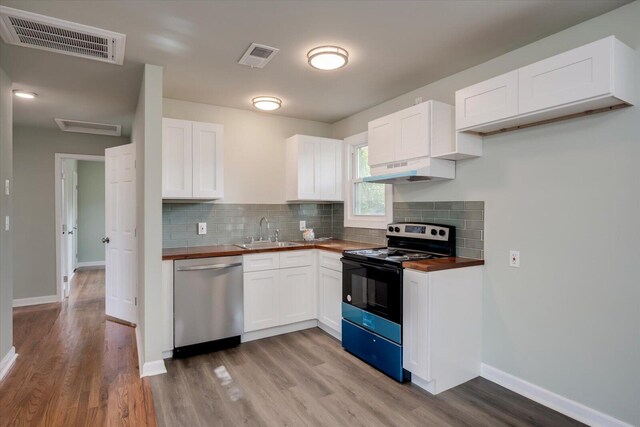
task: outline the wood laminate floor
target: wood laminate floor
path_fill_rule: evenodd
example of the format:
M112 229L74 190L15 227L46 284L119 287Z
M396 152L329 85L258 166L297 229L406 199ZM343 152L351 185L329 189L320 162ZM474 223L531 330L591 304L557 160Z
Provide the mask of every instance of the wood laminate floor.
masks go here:
M232 349L186 359L167 360L168 374L152 377L151 381L159 426L229 426L244 425L267 426L572 426L581 424L489 381L478 378L434 397L410 384L400 384L345 352L337 341L316 328L243 344Z
M139 377L135 333L133 328L105 320L104 301L105 270L85 270L77 273L73 279L71 296L65 302L14 309L14 341L18 357L10 372L0 384L0 426L108 426L126 425L137 426L156 425L150 385Z

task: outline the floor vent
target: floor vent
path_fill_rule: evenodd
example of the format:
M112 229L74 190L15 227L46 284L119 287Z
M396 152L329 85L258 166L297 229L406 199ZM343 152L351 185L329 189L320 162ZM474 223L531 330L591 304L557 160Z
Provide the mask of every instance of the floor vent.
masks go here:
M249 66L253 68L264 68L269 61L279 52L279 49L272 47L255 43L252 43L239 61L239 64L245 65Z
M50 51L100 61L121 65L123 64L126 35L54 18L4 6L0 6L0 35L6 43Z
M70 132L113 136L121 136L121 125L108 124L62 119L56 118L54 119L61 131Z

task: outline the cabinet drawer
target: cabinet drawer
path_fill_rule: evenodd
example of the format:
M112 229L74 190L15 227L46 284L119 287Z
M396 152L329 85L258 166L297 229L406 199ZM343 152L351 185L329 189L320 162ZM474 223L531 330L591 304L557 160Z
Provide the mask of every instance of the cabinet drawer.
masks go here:
M320 267L324 267L338 272L342 272L342 265L341 260L343 254L324 251L319 251L319 263Z
M402 366L402 347L397 344L366 330L347 321L342 320L342 328L343 346L346 350L372 365L376 367L383 372L401 382L404 378Z
M279 253L279 268L287 268L307 266L312 265L313 261L312 257L314 252L311 250L298 250L296 251L288 251Z
M456 129L461 130L481 124L488 123L514 116L518 114L518 71L517 70L493 78L460 90L456 91Z
M247 255L243 255L244 271L245 273L248 272L268 270L279 269L279 254L276 252L268 252L266 253L262 253Z

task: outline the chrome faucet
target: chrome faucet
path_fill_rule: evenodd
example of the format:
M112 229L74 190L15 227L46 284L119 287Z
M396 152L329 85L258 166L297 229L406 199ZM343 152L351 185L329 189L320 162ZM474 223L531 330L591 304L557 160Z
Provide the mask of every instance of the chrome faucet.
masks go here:
M268 236L268 230L270 229L270 225L268 220L266 217L262 217L259 223L260 231L259 240L261 241L266 240L268 239L263 239L262 225L265 221L267 225L267 238Z
M275 232L275 241L276 243L279 242L279 229L276 229Z

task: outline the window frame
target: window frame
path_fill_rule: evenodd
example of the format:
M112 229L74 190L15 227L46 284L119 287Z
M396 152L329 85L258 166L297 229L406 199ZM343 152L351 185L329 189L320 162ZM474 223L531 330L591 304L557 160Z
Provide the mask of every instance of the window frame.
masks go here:
M347 227L377 229L386 229L387 225L393 221L393 185L385 184L385 215L356 215L354 203L355 184L363 182L363 178L355 178L356 166L355 157L357 149L363 146L368 146L368 132L364 132L344 139L345 147L345 157L344 162L345 166L344 189L344 226Z

